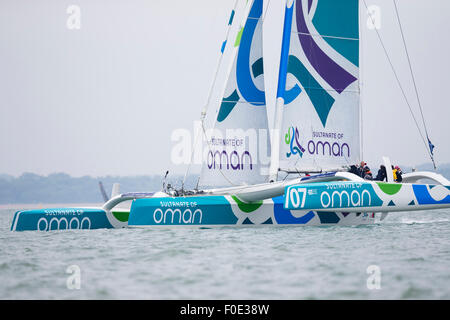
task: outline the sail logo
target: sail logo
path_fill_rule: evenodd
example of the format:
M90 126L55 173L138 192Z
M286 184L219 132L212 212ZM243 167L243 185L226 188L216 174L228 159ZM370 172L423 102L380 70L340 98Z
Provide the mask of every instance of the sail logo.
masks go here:
M329 143L331 142L318 140L319 141L309 140L307 147L309 154L313 155L317 155L321 154L322 156L345 157L350 158L350 146L346 143L341 144L337 142Z
M291 74L298 82L288 90L285 82L282 83L283 97L286 105L292 103L304 90L315 110L323 126L326 127L330 112L335 102L348 87L359 79L357 69L359 61L359 48L358 44L359 38L358 18L357 1L346 1L340 5L345 13L331 19L337 22L336 27L343 28L330 35L328 28L333 24L324 22L330 19L324 11L318 1L308 1L296 0L294 6L286 7L286 14L284 36L283 45L288 53L285 58L286 74ZM339 39L346 40L335 42L333 38L339 34L346 36ZM296 34L298 39L290 38L291 31ZM336 59L336 52L340 54L343 59ZM295 49L289 50L289 46Z
M239 50L236 62L236 79L238 88L244 99L249 103L256 106L265 106L265 92L257 87L253 79L263 74L263 58L259 58L252 64L252 68L250 68L251 53L252 45L257 27L262 24L260 19L263 11L263 0L255 0L253 3L243 30L242 31L241 39L239 45ZM262 34L258 32L258 37L262 38Z
M218 169L220 170L225 169L230 170L230 168L233 170L244 170L244 164L248 162L248 167L251 171L253 168L253 159L249 150L242 150L244 147L246 136L238 138L228 138L222 139L222 138L213 136L210 140L210 146L215 147L219 147L220 149L215 151L211 150L208 151L207 159L207 163L208 169ZM225 147L225 150L221 149Z
M263 0L254 0L247 19L244 26L240 29L235 42L235 47L239 47L237 54L235 71L236 75L234 90L226 90L231 93L228 97L223 97L216 121L221 122L225 120L239 103L244 101L251 105L258 107L265 107L266 103L264 88L261 90L255 81L260 76L259 84L263 83L264 68L263 63L262 52L255 52L254 40L258 46L256 51L263 49L261 44L262 38L262 34L259 28L262 26L261 17L263 9ZM252 56L255 55L256 59Z
M244 170L244 164L248 162L248 168L253 171L252 157L249 151L243 151L242 153L238 153L238 151L234 150L228 154L226 150L220 151L215 151L214 153L210 150L208 153L208 157L207 161L208 169L217 169L221 170L226 168L228 171L231 167L232 170Z
M341 139L345 136L341 133L333 133L313 132L313 138L308 141L305 150L299 142L300 136L298 128L291 126L285 135L285 144L289 146L289 152L286 153L286 157L289 158L293 155L299 154L298 155L301 159L306 151L309 155L319 155L333 157L343 157L350 158L350 146L346 142L336 141L314 140L314 138L323 137L333 139Z
M290 146L290 151L285 155L289 158L293 155L298 154L300 158L302 157L305 150L300 144L298 140L299 140L299 132L298 128L291 127L288 129L288 133L285 136L285 143Z
M156 224L202 224L202 216L203 214L201 209L192 210L188 208L183 211L180 209L171 209L169 208L164 211L160 208L156 208L153 213L153 219Z

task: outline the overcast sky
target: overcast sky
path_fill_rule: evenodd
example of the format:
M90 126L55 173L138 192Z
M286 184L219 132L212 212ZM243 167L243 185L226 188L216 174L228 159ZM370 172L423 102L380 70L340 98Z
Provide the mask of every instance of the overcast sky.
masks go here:
M78 176L161 174L166 170L183 173L185 166L171 164L172 132L178 128L192 129L193 121L197 120L206 101L234 0L71 0L0 0L0 173L19 175L25 172L44 174L63 172ZM434 144L437 163L450 162L449 100L450 48L449 40L450 0L397 0L398 6L430 136ZM364 49L362 53L364 158L376 168L384 155L389 155L393 162L413 166L429 161L425 148L374 31L362 28ZM392 0L365 0L368 5L378 5L381 10L381 35L396 67L416 116L421 120L399 31ZM279 53L283 8L280 1L271 0L267 11L264 41L267 56L265 77L268 81L268 95L273 94ZM80 29L67 29L67 7L77 5L81 10ZM272 101L269 96L269 116Z

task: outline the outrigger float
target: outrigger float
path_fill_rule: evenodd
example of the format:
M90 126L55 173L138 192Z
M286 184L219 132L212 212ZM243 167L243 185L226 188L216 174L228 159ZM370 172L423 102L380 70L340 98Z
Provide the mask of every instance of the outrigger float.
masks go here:
M286 0L274 121L271 138L259 136L255 141L250 139L249 130L268 130L262 40L263 0L237 1L231 15L226 39L223 43L216 75L225 71L226 80L219 92L220 97L214 104L208 99L207 107L214 105L214 133L204 137L209 151L202 170L200 182L204 185L221 187L199 189L188 191L165 188L161 191L115 194L99 208L60 208L20 211L14 214L11 231L39 230L44 231L56 230L143 227L192 226L196 227L284 225L361 225L374 223L378 213L382 221L389 213L419 210L450 208L450 181L435 172L413 172L404 174L402 183L395 182L391 170L387 170L387 181L368 181L348 171L349 164L359 163L361 159L360 82L359 56L360 52L360 17L362 10L358 0ZM264 172L264 165L255 160L263 145L270 153L270 168ZM384 156L383 161L386 168L391 168L390 160ZM433 161L433 147L427 135L430 149L429 153ZM202 112L202 122L205 127L206 107ZM122 204L132 202L128 208L121 208ZM215 77L211 90L217 89ZM232 135L227 135L228 130L233 130ZM425 179L432 184L422 184Z

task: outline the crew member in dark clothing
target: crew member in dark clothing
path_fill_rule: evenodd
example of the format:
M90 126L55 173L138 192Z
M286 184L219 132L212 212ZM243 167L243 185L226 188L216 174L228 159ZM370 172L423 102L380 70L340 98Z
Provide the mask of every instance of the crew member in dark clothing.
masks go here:
M381 165L376 177L375 180L380 181L384 181L386 180L387 182L387 174L386 169L384 165Z
M360 175L358 169L356 165L351 165L350 168L349 172L359 176Z
M364 177L362 177L366 180L373 180L373 177L371 172L369 168L367 167L366 166Z
M402 182L402 172L400 168L401 167L396 166L395 168L396 172L396 182Z

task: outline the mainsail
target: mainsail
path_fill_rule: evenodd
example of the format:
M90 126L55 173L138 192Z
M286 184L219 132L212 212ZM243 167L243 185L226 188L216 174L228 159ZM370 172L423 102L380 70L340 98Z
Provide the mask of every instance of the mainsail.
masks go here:
M207 137L207 143L200 181L201 186L217 186L251 184L267 181L268 167L270 160L270 135L268 129L264 81L263 55L262 44L262 22L263 0L249 1L243 21L234 41L227 41L225 45L233 47L232 63L223 92L220 105L215 116L214 130L209 130Z
M276 111L275 129L278 129L279 140L274 142L271 176L276 176L278 168L289 170L325 170L356 163L360 157L359 56L359 7L358 0L288 0L286 5Z

